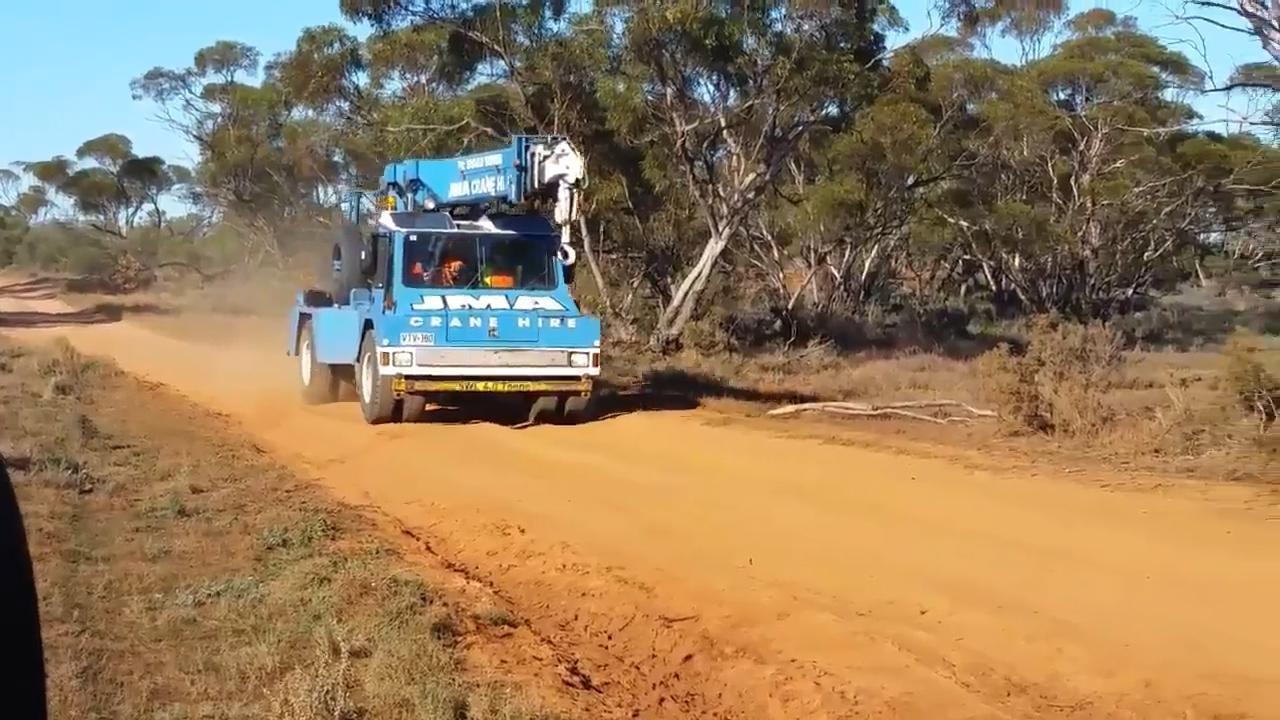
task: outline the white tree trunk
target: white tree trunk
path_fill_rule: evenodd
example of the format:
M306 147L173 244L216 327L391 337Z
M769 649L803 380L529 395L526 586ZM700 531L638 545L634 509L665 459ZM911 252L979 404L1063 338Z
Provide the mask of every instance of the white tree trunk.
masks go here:
M1263 47L1273 58L1276 62L1280 64L1280 0L1238 0L1237 4L1241 15L1249 22L1261 42Z
M698 261L684 277L661 317L654 338L654 344L664 346L678 339L684 328L692 317L700 297L709 281L716 263L728 244L727 231L722 230L708 240Z

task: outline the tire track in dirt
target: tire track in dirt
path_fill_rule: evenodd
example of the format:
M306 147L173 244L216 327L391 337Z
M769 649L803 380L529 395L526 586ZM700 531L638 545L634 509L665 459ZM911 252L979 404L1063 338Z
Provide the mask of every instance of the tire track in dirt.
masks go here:
M703 423L697 411L636 413L581 427L516 430L485 424L433 424L369 428L351 403L308 409L295 400L293 369L278 345L180 339L125 322L21 332L30 338L66 335L84 351L112 356L126 370L167 385L234 419L273 453L309 473L350 503L371 505L475 582L488 585L508 601L566 672L575 707L594 717L1184 717L1280 717L1280 556L1280 525L1248 512L1210 508L1172 493L1109 492L1080 484L979 472L944 462ZM66 311L52 300L1 301L10 308L33 312Z

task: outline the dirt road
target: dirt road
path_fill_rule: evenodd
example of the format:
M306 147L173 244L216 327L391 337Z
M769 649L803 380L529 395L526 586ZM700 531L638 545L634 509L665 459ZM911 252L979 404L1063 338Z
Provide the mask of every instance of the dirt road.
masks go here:
M65 336L86 352L111 356L126 370L167 385L234 419L270 450L352 502L374 509L472 581L489 585L511 601L582 710L592 717L1207 718L1280 716L1280 509L1226 507L1179 492L1112 490L1059 478L980 472L940 460L782 436L742 424L710 423L701 411L632 413L585 426L516 429L485 423L435 423L367 428L350 402L312 409L301 405L279 340L179 337L129 321L61 326L51 317L47 327L3 330L25 338ZM67 311L57 299L0 297L0 309L36 314Z

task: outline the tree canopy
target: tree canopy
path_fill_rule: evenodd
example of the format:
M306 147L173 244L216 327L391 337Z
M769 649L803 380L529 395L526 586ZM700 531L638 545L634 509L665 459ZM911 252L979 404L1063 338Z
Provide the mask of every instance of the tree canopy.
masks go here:
M1227 256L1253 273L1275 272L1280 155L1265 125L1236 135L1210 131L1190 100L1214 89L1194 61L1117 12L1054 1L943 0L944 30L892 48L887 39L904 24L890 2L555 2L544 0L339 0L342 15L371 29L363 38L345 24L305 28L290 51L271 57L232 39L196 50L187 67L150 69L132 83L133 96L154 101L166 123L197 147L200 162L190 172L135 153L128 139L112 133L87 141L72 156L29 162L0 176L0 202L9 214L37 222L60 199L108 234L124 235L144 216L163 222L159 197L176 192L254 241L257 257L290 255L285 227L326 216L342 188L376 178L384 162L408 156L447 155L500 144L513 133L563 133L587 155L592 180L577 233L586 251L583 288L614 329L670 348L687 339L691 323L717 323L734 342L791 341L804 334L837 335L842 322L873 313L980 305L1000 313L1055 311L1084 319L1122 313L1182 281L1204 277L1206 258ZM1273 90L1280 63L1241 66L1234 81ZM1240 1L1238 20L1266 48L1270 37ZM997 58L985 49L994 37L1015 42L1017 58Z

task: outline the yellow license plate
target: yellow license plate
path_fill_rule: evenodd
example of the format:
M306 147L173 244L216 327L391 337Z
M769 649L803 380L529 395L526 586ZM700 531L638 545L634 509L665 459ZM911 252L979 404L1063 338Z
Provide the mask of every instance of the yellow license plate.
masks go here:
M457 390L464 392L526 392L544 389L547 384L523 381L459 381Z

